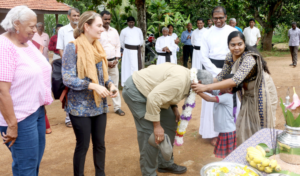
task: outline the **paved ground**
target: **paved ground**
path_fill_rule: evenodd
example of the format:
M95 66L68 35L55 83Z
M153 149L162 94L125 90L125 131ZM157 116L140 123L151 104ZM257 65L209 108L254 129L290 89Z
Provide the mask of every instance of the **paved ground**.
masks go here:
M115 114L111 105L108 115L106 134L106 176L140 176L141 174L139 167L139 156L136 132L134 122L129 110L123 100L123 109L127 115L122 117ZM73 154L75 146L75 137L72 129L65 127L64 122L65 114L61 107L60 101L54 101L51 105L46 107L53 132L53 133L47 136L47 142L45 152L40 169L40 175L45 176L49 175L54 176L72 176L72 166ZM185 138L185 142L183 146L174 148L174 152L175 162L188 167L188 172L184 176L190 176L199 175L201 167L208 163L219 160L214 157L213 152L214 147L210 145L209 141L202 139L198 132L200 122L201 100L198 96L196 101L197 105L193 112L193 118L190 123ZM291 62L291 57L288 55L284 57L278 57L266 58L274 80L278 93L278 97L284 98L286 96L287 88L296 85L296 89L300 95L300 78L300 67L292 68L288 66ZM0 145L0 176L11 176L11 165L12 159L9 151L4 145ZM94 175L94 169L92 155L92 148L91 146L86 157L85 172L85 176L90 176ZM280 109L278 107L277 112L277 128L284 129L284 120ZM158 174L161 176L170 176L173 174ZM180 102L180 108L184 102ZM108 104L112 104L111 99ZM292 91L290 95L292 98Z

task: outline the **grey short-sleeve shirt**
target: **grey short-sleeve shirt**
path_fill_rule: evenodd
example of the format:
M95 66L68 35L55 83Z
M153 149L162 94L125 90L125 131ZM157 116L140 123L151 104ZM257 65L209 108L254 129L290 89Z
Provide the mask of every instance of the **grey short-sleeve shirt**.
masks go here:
M232 132L236 130L236 126L234 121L233 112L233 94L230 94L228 93L220 95L220 91L219 90L215 90L211 93L217 97L218 101L217 103L214 103L214 110L213 114L214 122L214 130L217 132L223 133Z
M299 46L300 38L300 29L298 28L297 27L294 31L292 28L290 30L289 28L288 35L290 37L289 42L289 46Z

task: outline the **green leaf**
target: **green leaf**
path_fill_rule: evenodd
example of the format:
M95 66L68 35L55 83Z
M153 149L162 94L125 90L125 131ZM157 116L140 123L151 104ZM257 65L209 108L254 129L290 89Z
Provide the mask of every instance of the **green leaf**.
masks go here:
M287 120L286 124L291 127L294 127L294 117L292 113L290 112L292 111L287 110Z
M284 174L290 176L300 176L300 174L296 174L296 173L285 170L283 170L279 172L273 172L275 173L279 173Z
M264 149L266 153L266 157L272 157L270 156L274 155L274 150L269 148L267 145L268 144L263 143L259 143L261 144L257 144L260 146ZM267 152L268 151L270 152Z
M300 114L294 122L294 127L300 127Z
M282 99L280 97L280 105L282 109L283 114L286 121L287 121L287 117L285 116L287 116L285 106L283 103Z

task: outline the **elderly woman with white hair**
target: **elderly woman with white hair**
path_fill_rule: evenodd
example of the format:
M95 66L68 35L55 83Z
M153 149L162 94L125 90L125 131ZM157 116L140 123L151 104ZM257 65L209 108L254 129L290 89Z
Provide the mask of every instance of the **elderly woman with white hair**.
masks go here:
M53 100L51 94L51 84L50 80L51 74L51 67L44 56L33 44L31 40L37 30L36 28L37 18L36 14L32 10L25 6L16 6L9 11L5 18L0 25L7 31L0 36L0 130L3 141L8 147L12 154L13 161L12 166L13 176L37 176L39 171L39 167L45 148L45 112L44 105L49 105Z
M177 45L175 44L173 38L167 34L169 34L169 29L166 27L165 26L162 30L163 36L159 37L156 42L155 48L158 55L157 64L158 65L166 62L170 62L176 64L177 64L177 60L173 59L175 58L171 56L176 53L171 52L177 49Z

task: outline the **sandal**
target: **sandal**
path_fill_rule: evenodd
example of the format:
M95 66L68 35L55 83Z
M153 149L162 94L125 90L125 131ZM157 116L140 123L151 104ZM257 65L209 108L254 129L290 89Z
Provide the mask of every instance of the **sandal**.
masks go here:
M121 116L124 116L126 114L120 109L118 109L115 113Z
M51 134L52 132L51 128L47 129L46 130L46 134Z
M66 127L71 128L72 128L72 123L71 122L67 122L66 124L65 122Z

